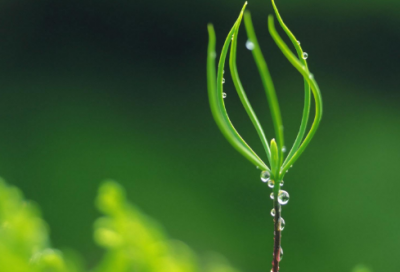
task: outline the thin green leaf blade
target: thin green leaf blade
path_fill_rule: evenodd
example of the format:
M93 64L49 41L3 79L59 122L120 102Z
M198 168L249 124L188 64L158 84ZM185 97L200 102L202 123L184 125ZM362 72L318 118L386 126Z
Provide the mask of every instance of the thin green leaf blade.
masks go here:
M315 102L315 116L314 121L309 132L297 151L295 152L293 156L286 164L282 166L280 173L282 178L285 173L290 167L299 157L304 151L314 136L319 126L322 116L323 107L321 94L318 86L313 75L309 71L292 52L281 38L277 32L274 25L274 20L271 14L268 19L268 24L270 33L275 42L285 56L289 61L300 73L309 84L313 93Z
M279 150L276 142L275 139L272 139L271 142L271 179L275 180L273 181L278 181L279 179L279 161L280 163L279 154Z
M246 12L244 16L245 25L247 34L249 39L254 45L254 49L252 51L253 57L255 61L261 77L262 81L267 97L271 112L272 119L276 136L279 152L279 157L283 159L282 153L283 154L282 150L284 146L284 136L282 120L280 109L273 82L266 62L259 46L257 38L254 29L250 13Z
M215 33L211 25L209 25L209 42L207 62L207 69L208 87L209 101L212 113L215 120L222 133L235 149L251 162L262 170L270 170L265 164L248 145L242 138L233 126L228 116L224 103L222 95L223 95L223 73L226 59L234 28L231 29L225 41L220 57L217 77L215 82L215 55L216 57L215 48Z
M243 11L242 11L237 22L236 23L234 29L233 39L231 45L229 64L233 82L238 94L241 101L245 109L257 132L267 155L268 161L270 161L270 148L263 129L249 101L246 94L241 82L238 72L236 61L238 36L239 30L243 15Z
M310 87L307 81L308 80L304 80L304 93L305 91L304 100L304 105L301 122L298 134L292 147L285 160L284 165L292 158L294 154L298 149L305 135L310 114L311 102L311 92ZM299 59L302 64L308 69L307 61L303 57L303 51L299 41L296 38L283 21L283 20L279 12L274 0L272 0L272 4L278 21L285 32L291 41L296 50Z

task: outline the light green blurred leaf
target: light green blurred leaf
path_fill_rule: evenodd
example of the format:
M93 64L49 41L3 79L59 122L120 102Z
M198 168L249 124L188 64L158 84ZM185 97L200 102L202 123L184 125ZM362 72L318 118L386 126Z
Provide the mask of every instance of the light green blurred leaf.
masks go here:
M95 270L97 272L122 272L135 271L158 272L187 272L208 271L212 272L227 271L237 271L226 264L220 264L230 270L218 270L214 269L215 265L206 266L206 270L202 270L199 259L196 255L187 245L180 241L169 239L160 225L155 221L140 211L140 209L126 200L124 189L120 185L113 181L106 181L100 188L96 203L99 210L105 214L105 217L100 218L96 221L95 226L94 239L99 245L107 250L105 257Z

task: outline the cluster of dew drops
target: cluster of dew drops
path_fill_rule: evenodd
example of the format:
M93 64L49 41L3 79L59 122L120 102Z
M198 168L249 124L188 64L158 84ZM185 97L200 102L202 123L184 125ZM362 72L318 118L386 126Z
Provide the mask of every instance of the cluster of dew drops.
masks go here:
M278 202L281 206L286 205L289 201L289 194L287 191L283 190L279 190L278 197ZM265 183L267 183L269 188L273 189L275 185L274 181L270 179L270 172L266 171L262 171L264 172L261 172L261 181ZM281 231L283 230L285 226L285 222L283 218L281 216L279 219L279 227ZM276 212L274 207L270 213L272 217L275 217ZM282 180L279 184L281 188L284 185L284 181ZM274 199L274 194L272 191L269 198Z
M283 190L279 190L278 197L278 203L280 204L279 208L281 213L281 206L282 206L286 205L289 201L289 194L287 191ZM270 179L270 172L266 171L262 171L261 174L261 181L267 184L269 188L273 189L275 185L274 181ZM285 227L285 221L281 215L279 219L279 231L283 231ZM275 218L276 213L275 208L273 208L270 213L273 218ZM282 260L283 254L283 250L281 246L280 251L279 261L280 260ZM269 198L274 199L274 194L272 191ZM281 188L284 184L284 181L282 180L279 184ZM283 153L284 151L285 153L286 149L284 146L282 149Z
M223 93L223 97L224 99L228 96L227 95L224 91ZM225 78L222 78L222 84L226 83L225 82ZM225 73L224 69L223 71L223 75Z

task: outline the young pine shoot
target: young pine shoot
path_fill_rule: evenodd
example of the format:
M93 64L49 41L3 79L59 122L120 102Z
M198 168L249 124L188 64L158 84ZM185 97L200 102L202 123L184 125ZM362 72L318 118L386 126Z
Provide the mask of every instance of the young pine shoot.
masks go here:
M284 228L285 222L281 215L281 206L287 204L289 200L289 194L280 188L284 183L283 178L304 151L314 136L318 128L322 115L322 100L319 88L313 74L309 72L307 62L308 54L302 50L300 43L284 23L273 0L272 4L279 24L287 35L295 48L297 54L293 53L279 35L275 28L273 15L268 16L268 24L269 32L276 44L288 60L304 78L304 108L299 131L292 147L285 158L286 149L284 139L283 125L279 105L274 86L267 64L260 49L249 12L245 12L246 2L238 18L226 38L220 56L217 71L216 67L216 37L212 24L208 25L209 39L207 61L207 75L209 102L213 116L221 132L232 146L247 159L261 170L261 180L274 190L270 196L273 201L273 208L270 212L274 219L274 245L272 267L272 272L278 272L283 252L281 245L281 232ZM247 97L239 77L236 62L238 34L240 25L243 17L248 38L246 46L252 53L257 66L270 108L276 139L272 139L269 143L262 127ZM245 109L258 134L266 153L268 163L264 162L243 139L234 127L230 120L225 107L224 99L226 95L223 91L223 85L225 81L223 77L226 59L229 53L229 66L234 86ZM307 134L307 126L310 115L311 99L311 93L315 101L315 116L311 127Z

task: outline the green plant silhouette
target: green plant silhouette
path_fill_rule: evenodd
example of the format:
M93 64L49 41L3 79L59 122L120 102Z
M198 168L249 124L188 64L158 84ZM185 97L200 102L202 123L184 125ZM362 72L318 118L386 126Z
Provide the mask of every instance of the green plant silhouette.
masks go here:
M216 39L213 25L208 24L209 39L207 63L207 75L209 100L212 113L215 120L222 133L235 149L256 166L263 171L261 175L263 181L268 182L273 189L273 213L275 224L275 234L273 268L273 272L278 272L281 252L281 232L284 226L284 221L281 215L281 204L286 204L288 197L287 192L280 190L284 176L304 151L314 136L322 117L322 100L319 88L313 74L309 71L306 59L308 55L302 49L300 43L284 23L273 0L272 1L275 13L280 24L292 43L297 53L297 56L293 53L281 38L275 29L273 16L269 15L268 22L269 31L276 44L288 60L304 78L305 102L299 131L294 143L287 156L284 159L285 145L282 119L274 85L265 60L259 46L249 12L243 13L248 3L246 2L237 20L226 38L220 55L217 72L215 69L216 63ZM237 44L239 29L243 16L248 37L248 48L252 51L266 94L269 104L276 137L269 144L261 125L247 97L239 77L238 70L236 64ZM242 138L232 124L225 108L223 86L225 81L223 77L226 59L230 47L229 66L233 82L240 99L259 136L266 153L269 164L265 163ZM310 114L311 92L315 101L315 117L307 136L306 131Z

